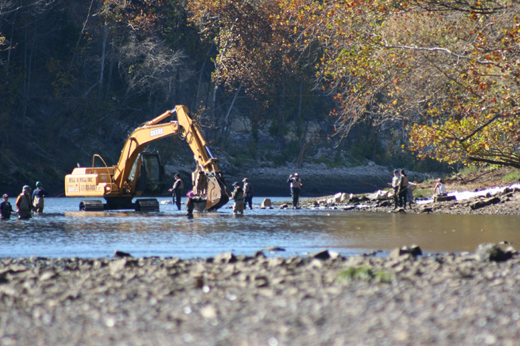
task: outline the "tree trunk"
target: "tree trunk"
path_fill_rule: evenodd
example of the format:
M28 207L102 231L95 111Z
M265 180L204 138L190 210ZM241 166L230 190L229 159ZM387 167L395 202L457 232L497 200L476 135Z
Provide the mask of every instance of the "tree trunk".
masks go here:
M103 98L103 82L105 66L106 48L107 39L108 35L108 24L105 20L104 25L103 39L101 57L101 62L100 75L98 84L99 88L99 102L101 102Z
M195 111L198 103L199 94L201 86L202 80L206 62L206 60L204 60L200 73L199 79L198 82L197 89L195 97L192 108L193 110L194 111Z

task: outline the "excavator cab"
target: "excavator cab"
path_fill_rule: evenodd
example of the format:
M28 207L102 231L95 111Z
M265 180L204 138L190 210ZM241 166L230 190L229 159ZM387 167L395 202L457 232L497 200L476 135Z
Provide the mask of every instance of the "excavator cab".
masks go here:
M129 177L131 181L135 178L136 171L138 172L136 187L136 196L144 196L161 195L165 189L166 181L165 170L158 152L143 152L139 155L139 159L134 163L134 167L132 167L132 171ZM138 166L140 169L136 170Z

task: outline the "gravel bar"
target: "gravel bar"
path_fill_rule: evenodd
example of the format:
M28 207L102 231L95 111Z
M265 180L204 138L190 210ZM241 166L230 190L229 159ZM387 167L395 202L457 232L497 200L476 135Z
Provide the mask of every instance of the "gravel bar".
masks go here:
M520 257L512 250L499 262L478 253L448 254L417 256L398 249L387 257L376 257L369 254L344 258L333 252L326 251L306 257L265 257L261 251L252 257L238 256L228 253L210 259L142 258L131 257L91 259L5 258L0 260L0 345L321 345L520 345Z

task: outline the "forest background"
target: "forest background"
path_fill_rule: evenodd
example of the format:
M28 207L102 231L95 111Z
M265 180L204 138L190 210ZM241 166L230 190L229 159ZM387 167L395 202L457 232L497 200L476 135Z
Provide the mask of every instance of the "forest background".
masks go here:
M520 167L518 152L520 83L520 3L516 0L404 0L400 2L384 0L242 0L0 0L0 187L5 191L18 191L21 186L42 179L53 191L62 191L63 177L77 165L91 166L93 153L101 154L109 164L115 164L128 134L136 127L178 104L185 104L201 124L214 151L233 171L260 166L274 167L309 162L323 163L330 167L363 165L369 160L384 166L403 167L419 171L441 171L481 163ZM179 137L154 143L151 149L160 151L166 164L192 163L192 153Z

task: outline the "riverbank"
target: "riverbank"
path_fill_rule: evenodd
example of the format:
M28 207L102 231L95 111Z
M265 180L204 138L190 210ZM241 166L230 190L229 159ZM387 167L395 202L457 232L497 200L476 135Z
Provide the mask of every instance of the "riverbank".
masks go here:
M301 198L300 205L304 208L328 207L352 211L398 213L431 213L477 215L520 215L520 185L516 182L509 184L504 184L504 176L514 171L508 167L500 170L475 172L468 176L457 175L444 180L448 193L448 198L432 198L435 181L431 180L418 183L414 194L417 199L405 208L395 208L392 192L388 189L369 194L340 194L309 198ZM290 205L290 201L280 203Z
M427 344L514 345L520 342L520 315L517 308L520 304L520 258L516 255L504 262L489 261L488 252L415 257L395 251L390 257L354 256L345 259L330 251L307 257L267 258L260 252L251 257L224 254L208 260L182 260L174 258L52 259L36 258L0 259L0 301L1 315L0 344L5 345L149 345L154 344L189 345L407 345Z
M259 167L240 170L229 166L223 165L224 176L229 186L235 181L242 182L243 178L247 177L254 190L255 197L291 195L287 181L289 175L298 172L303 182L302 194L307 197L311 196L315 197L336 193L340 191L346 191L350 193L361 193L372 192L387 187L393 175L393 168L376 165L372 162L365 166L333 168L328 168L325 164L303 162L299 168L294 164L288 163L283 166L274 168L270 167ZM180 171L187 189L191 188L190 181L191 168L183 166L166 166L167 175L171 176ZM433 177L432 173L424 173L410 172L410 179L422 181Z

